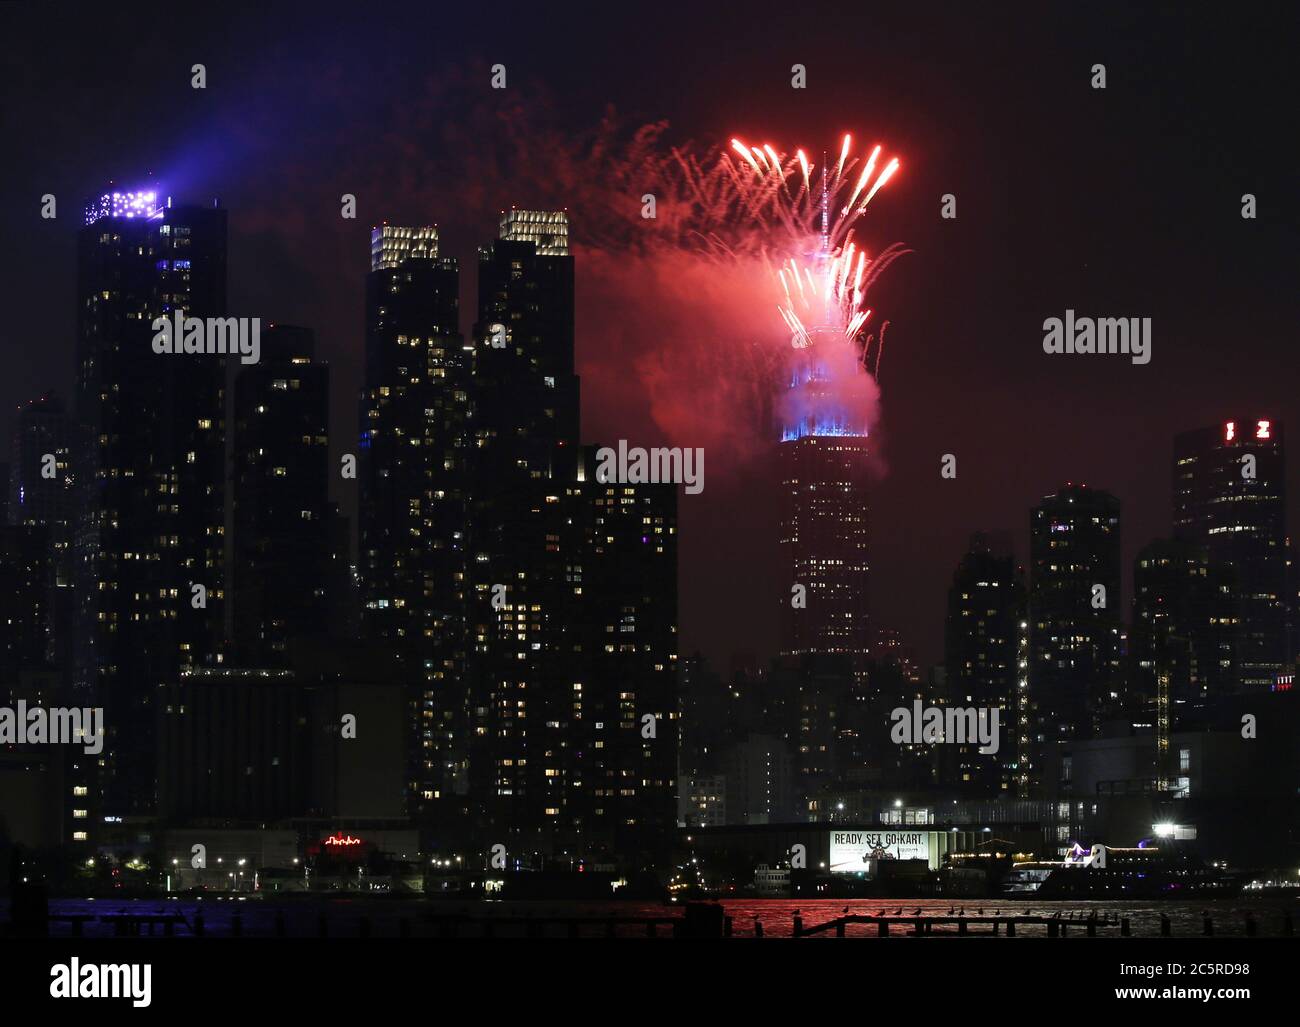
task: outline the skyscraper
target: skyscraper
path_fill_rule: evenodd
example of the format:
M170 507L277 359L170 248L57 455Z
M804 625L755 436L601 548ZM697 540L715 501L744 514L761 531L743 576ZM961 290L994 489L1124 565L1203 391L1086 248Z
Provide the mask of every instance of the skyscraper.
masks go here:
M87 484L76 541L79 639L77 684L97 687L106 712L105 813L151 813L156 795L156 703L159 690L183 668L217 661L223 640L225 516L224 360L210 355L153 352L153 319L181 310L190 317L221 317L226 307L226 212L218 207L173 206L154 190L108 193L89 203L78 241L78 369L77 418L88 430L90 449L79 460Z
M869 560L867 487L870 455L867 426L861 416L844 402L846 375L866 374L857 361L844 356L853 348L837 333L815 329L779 405L782 424L778 455L783 494L780 521L780 541L789 569L792 594L782 599L785 612L785 655L828 654L847 656L856 671L861 668L870 650L868 603Z
M562 850L569 810L570 732L586 705L589 682L579 664L587 658L580 638L585 580L585 537L574 535L572 514L583 502L578 498L579 384L574 372L573 259L566 251L540 255L535 238L509 238L513 224L539 224L525 212L513 211L501 220L501 238L479 248L478 303L473 362L474 430L472 505L473 668L476 751L473 760L473 791L482 799L485 822L508 838L516 849L531 852Z
M359 507L359 566L364 631L369 638L388 644L404 660L412 734L408 778L408 809L428 820L463 821L466 814L468 725L465 654L466 550L465 468L469 412L469 355L459 330L459 271L455 259L438 257L437 228L384 226L373 229L366 293L366 380L360 398Z
M513 210L501 220L502 237L478 250L478 305L473 358L476 463L482 470L502 476L502 484L550 476L554 459L579 441L579 382L574 370L574 260L562 243L568 235L554 237L540 250L533 227L549 224L550 213Z
M325 632L328 622L332 564L332 512L329 502L329 368L314 359L314 339L310 329L275 325L262 332L260 362L239 369L234 386L233 564L231 574L235 657L242 666L283 667L290 638Z
M1177 435L1174 443L1173 510L1175 536L1203 546L1212 562L1230 567L1236 575L1240 620L1237 636L1237 680L1242 690L1268 689L1283 667L1287 647L1285 606L1286 566L1284 451L1283 425L1273 419L1239 419Z
M639 851L663 841L675 818L673 795L676 758L676 495L674 487L596 481L596 451L579 445L579 382L574 370L574 263L567 251L567 219L563 213L513 210L502 218L501 237L479 250L478 319L474 333L471 537L473 729L471 789L482 800L484 821L517 851L563 856L566 852Z
M569 529L578 464L578 380L573 371L573 259L565 250L540 256L534 237L509 238L513 224L536 224L527 213L513 211L501 220L501 237L478 250L478 305L473 362L474 428L472 515L475 710L480 711L473 789L484 800L486 821L511 836L516 848L550 850L564 833L568 739L574 702L582 709L585 676L573 666L584 655L565 646L565 632L580 624L585 548Z
M1160 697L1160 678L1165 676L1171 715L1176 725L1178 711L1187 704L1220 698L1235 691L1237 678L1236 649L1238 597L1234 572L1226 565L1212 563L1204 547L1184 540L1155 540L1139 552L1135 562L1132 628L1129 638L1130 688L1135 710L1150 713Z
M1046 742L1091 737L1103 712L1115 703L1120 682L1120 589L1121 569L1119 500L1110 494L1081 485L1069 484L1047 497L1031 513L1031 588L1029 604L1030 686Z
M675 821L675 780L679 726L677 699L677 491L674 485L603 483L597 480L594 447L583 447L584 463L559 510L573 526L561 534L562 552L553 553L554 571L575 601L571 620L553 623L562 630L551 641L570 665L568 673L556 679L550 707L562 716L550 729L543 753L549 767L560 770L565 793L558 822L560 836L575 839L586 853L665 855Z
M987 535L977 534L958 566L948 593L948 610L945 628L945 670L950 705L999 710L999 748L996 753L980 754L978 743L957 745L956 787L970 795L1017 795L1028 756L1030 731L1026 669L1020 665L1025 655L1021 641L1027 637L1027 595L1023 576L1009 551L1001 550Z
M534 211L513 208L501 214L499 239L514 242L530 242L534 244L537 257L569 255L568 242L568 222L567 211Z
M579 380L574 372L573 259L567 252L567 219L562 213L513 210L502 218L500 237L479 250L477 319L468 345L458 333L456 264L438 256L435 228L376 228L367 303L367 381L361 409L361 572L366 630L406 656L413 755L408 787L430 846L505 844L513 862L644 850L667 840L674 820L676 753L676 496L674 488L596 481L596 451L579 443Z

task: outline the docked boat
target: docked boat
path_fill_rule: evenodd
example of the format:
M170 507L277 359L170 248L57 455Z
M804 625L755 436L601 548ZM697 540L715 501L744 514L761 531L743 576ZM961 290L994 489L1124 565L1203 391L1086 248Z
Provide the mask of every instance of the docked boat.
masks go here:
M1001 891L1007 897L1033 897L1037 899L1161 899L1233 897L1241 890L1241 882L1233 876L1203 862L1188 848L1170 842L1158 847L1142 845L1135 848L1095 846L1089 851L1079 846L1061 862L1037 861L1015 864L1002 882Z
M1009 898L1026 897L1036 894L1043 883L1052 872L1063 865L1058 862L1046 862L1034 861L1014 864L1001 882L1001 893Z

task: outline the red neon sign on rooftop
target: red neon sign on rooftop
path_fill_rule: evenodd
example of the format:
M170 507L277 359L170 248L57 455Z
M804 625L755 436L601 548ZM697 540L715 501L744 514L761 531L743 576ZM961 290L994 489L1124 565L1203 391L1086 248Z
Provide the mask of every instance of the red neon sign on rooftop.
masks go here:
M328 846L355 846L363 844L362 840L348 835L336 834L336 835L325 838L323 843Z
M1255 439L1266 440L1272 438L1272 427L1271 420L1261 420L1256 421ZM1225 433L1225 441L1232 442L1237 436L1237 427L1236 422L1230 421L1225 423L1224 429Z

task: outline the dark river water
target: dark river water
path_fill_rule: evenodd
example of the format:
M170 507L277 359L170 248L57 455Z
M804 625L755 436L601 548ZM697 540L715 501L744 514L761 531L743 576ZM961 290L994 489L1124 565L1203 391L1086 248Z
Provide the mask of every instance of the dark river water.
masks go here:
M526 936L531 922L554 918L590 918L597 922L579 927L580 936L606 937L608 917L681 917L680 905L635 902L563 901L431 901L354 897L309 896L300 898L83 900L52 899L50 914L93 914L97 918L83 925L85 937L112 936L114 925L97 920L103 914L181 913L186 922L175 927L176 938L191 937L197 914L202 914L207 937L229 937L234 931L236 913L244 936L273 936L282 920L286 937L320 937L322 917L329 937L398 937L405 919L410 937L438 937L441 925L433 918L461 915L477 920L491 917L495 937ZM753 937L760 922L764 937L790 937L796 910L807 928L848 913L863 915L893 914L935 916L957 915L963 908L966 916L1059 915L1067 922L1085 920L1095 911L1100 922L1128 916L1134 936L1158 936L1161 913L1170 918L1174 937L1202 936L1204 913L1212 917L1215 936L1245 936L1248 918L1253 915L1261 938L1281 934L1284 909L1300 924L1300 896L1224 899L1192 903L1080 902L1055 903L995 900L852 900L728 899L722 901L736 937ZM532 935L562 937L570 933L567 924L533 924ZM847 937L875 937L876 925L848 925ZM645 936L645 925L617 925L615 935ZM1017 926L1017 936L1045 936L1046 926ZM479 926L464 923L457 928L459 936L470 937L483 933ZM68 936L73 930L68 923L51 922L51 935ZM936 933L956 932L957 925L933 925ZM1099 928L1100 936L1118 935L1118 927ZM972 934L988 931L987 925L971 925ZM1083 923L1068 933L1084 935ZM660 937L670 933L667 925L659 927ZM898 933L910 933L911 927L893 929ZM834 937L833 931L817 937Z

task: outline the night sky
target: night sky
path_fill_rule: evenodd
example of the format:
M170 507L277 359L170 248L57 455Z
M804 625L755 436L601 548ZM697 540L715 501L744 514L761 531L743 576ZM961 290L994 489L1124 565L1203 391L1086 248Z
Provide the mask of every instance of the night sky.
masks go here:
M1291 532L1297 527L1297 229L1295 111L1300 88L1296 17L1283 7L1190 13L1013 12L997 6L809 5L604 5L600 14L568 13L551 4L366 6L286 5L192 13L178 5L6 5L0 12L0 169L1 431L9 439L15 406L50 389L71 399L75 345L75 241L83 200L112 180L127 187L152 177L175 200L220 201L230 212L230 313L311 326L333 371L333 451L354 451L370 225L382 221L440 224L443 254L462 259L465 331L471 330L474 246L495 236L498 208L564 202L581 247L584 199L500 140L581 138L611 112L627 127L667 120L666 138L704 150L724 147L732 136L833 150L844 131L899 155L904 169L873 205L866 236L876 249L900 240L914 251L888 270L871 303L890 322L877 441L887 470L872 504L874 617L901 630L925 665L940 660L947 584L972 530L1009 529L1021 562L1026 558L1030 507L1066 480L1107 488L1122 499L1126 576L1137 548L1169 530L1170 451L1175 432L1236 417L1282 419L1290 428ZM699 648L726 668L734 651L771 655L788 586L777 552L772 461L721 454L706 463L705 493L681 498L682 653ZM658 429L638 385L649 341L617 302L585 290L579 252L578 354L586 441L656 440ZM1041 322L1068 309L1094 317L1152 317L1153 360L1139 367L1123 356L1045 356ZM357 195L357 220L339 217L340 194ZM494 63L507 65L509 89L488 88ZM941 454L958 456L957 480L940 479ZM40 219L43 193L58 196L58 220ZM808 89L790 88L790 66L807 65ZM207 90L190 88L190 66L206 64ZM957 220L940 219L942 194L956 194ZM1258 196L1258 219L1241 218L1241 195ZM1093 64L1106 65L1107 89L1090 88ZM708 410L708 381L691 402Z

